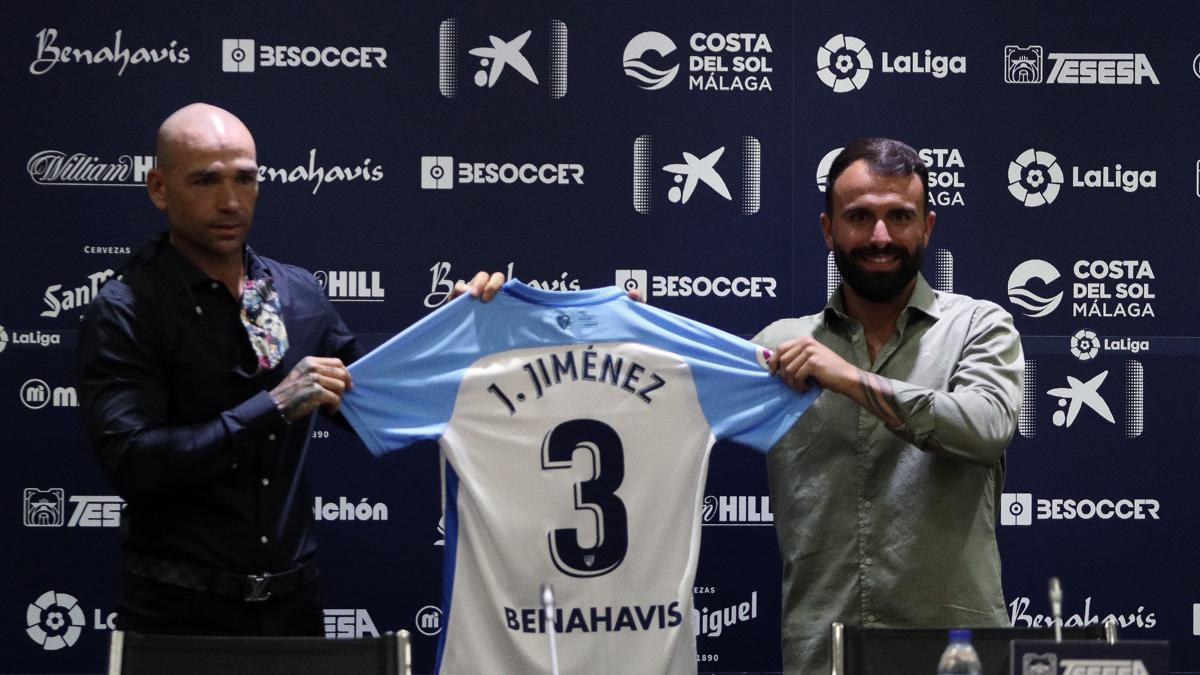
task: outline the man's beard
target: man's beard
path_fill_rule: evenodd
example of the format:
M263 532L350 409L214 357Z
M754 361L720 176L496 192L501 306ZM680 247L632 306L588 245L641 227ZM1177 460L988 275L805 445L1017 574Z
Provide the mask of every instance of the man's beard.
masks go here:
M898 245L892 244L880 249L870 246L864 246L853 249L848 255L837 244L833 247L836 266L843 279L857 295L870 302L883 303L895 299L907 286L920 270L923 262L924 246L919 246L911 253ZM887 272L869 272L852 261L881 253L896 255L900 263L899 269Z

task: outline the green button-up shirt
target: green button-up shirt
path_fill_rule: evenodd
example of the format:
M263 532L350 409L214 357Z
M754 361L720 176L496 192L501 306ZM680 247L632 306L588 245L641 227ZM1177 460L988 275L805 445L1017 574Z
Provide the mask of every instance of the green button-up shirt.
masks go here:
M890 379L903 426L895 431L847 397L828 392L818 399L768 454L768 472L776 529L783 561L783 653L786 673L828 673L831 622L877 626L1008 626L995 533L996 509L1003 483L1005 450L1017 423L1025 361L1011 316L997 304L932 290L923 277L918 277L914 292L898 320L897 331L871 362L862 324L846 315L839 289L820 314L774 322L753 339L771 348L788 339L811 335L856 367Z

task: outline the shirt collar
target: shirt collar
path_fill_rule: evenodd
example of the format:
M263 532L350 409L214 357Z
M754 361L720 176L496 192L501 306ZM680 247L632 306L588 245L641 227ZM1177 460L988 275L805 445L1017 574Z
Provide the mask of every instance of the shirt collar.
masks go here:
M913 291L901 315L910 315L914 312L925 314L935 321L939 319L941 315L936 294L922 274L918 273ZM852 319L847 315L840 285L829 298L823 311L827 320L835 316L844 321L848 321Z
M157 241L162 254L160 259L163 265L176 270L182 283L188 288L210 284L213 280L169 242L169 232L164 232ZM253 280L271 276L264 261L253 250L249 245L244 245L244 264L248 278Z

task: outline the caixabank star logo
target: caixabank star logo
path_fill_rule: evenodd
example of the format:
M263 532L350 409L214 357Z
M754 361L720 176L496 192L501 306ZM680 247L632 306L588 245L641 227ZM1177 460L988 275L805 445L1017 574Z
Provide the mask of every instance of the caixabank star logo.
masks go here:
M1145 427L1145 370L1141 361L1136 359L1114 359L1099 350L1099 338L1084 329L1072 336L1070 354L1074 359L1043 358L1026 360L1023 400L1018 422L1018 432L1026 438L1065 433L1111 438L1114 434L1127 439L1138 438Z
M756 137L747 136L721 141L687 141L683 144L669 143L650 134L642 134L635 139L633 146L633 205L638 214L647 215L675 206L697 208L718 208L722 203L735 204L742 215L756 215L761 207L761 176L762 146Z
M440 94L450 99L496 92L519 93L523 91L543 90L553 101L566 97L568 86L568 27L562 20L552 19L547 23L500 26L453 17L440 22L438 34L438 81Z

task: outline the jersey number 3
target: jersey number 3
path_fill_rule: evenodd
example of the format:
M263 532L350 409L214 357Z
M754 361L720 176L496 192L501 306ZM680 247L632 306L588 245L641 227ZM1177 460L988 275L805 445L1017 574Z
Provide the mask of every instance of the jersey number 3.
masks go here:
M594 517L596 525L595 546L581 547L578 530L573 528L555 529L547 534L551 559L560 571L574 577L593 577L609 573L622 563L628 547L627 515L624 503L614 494L624 479L624 454L621 439L612 427L600 421L589 419L575 419L559 424L547 434L543 442L541 461L543 470L571 468L576 450L583 450L590 454L592 471L590 479L574 484L574 504L576 510L588 512Z

